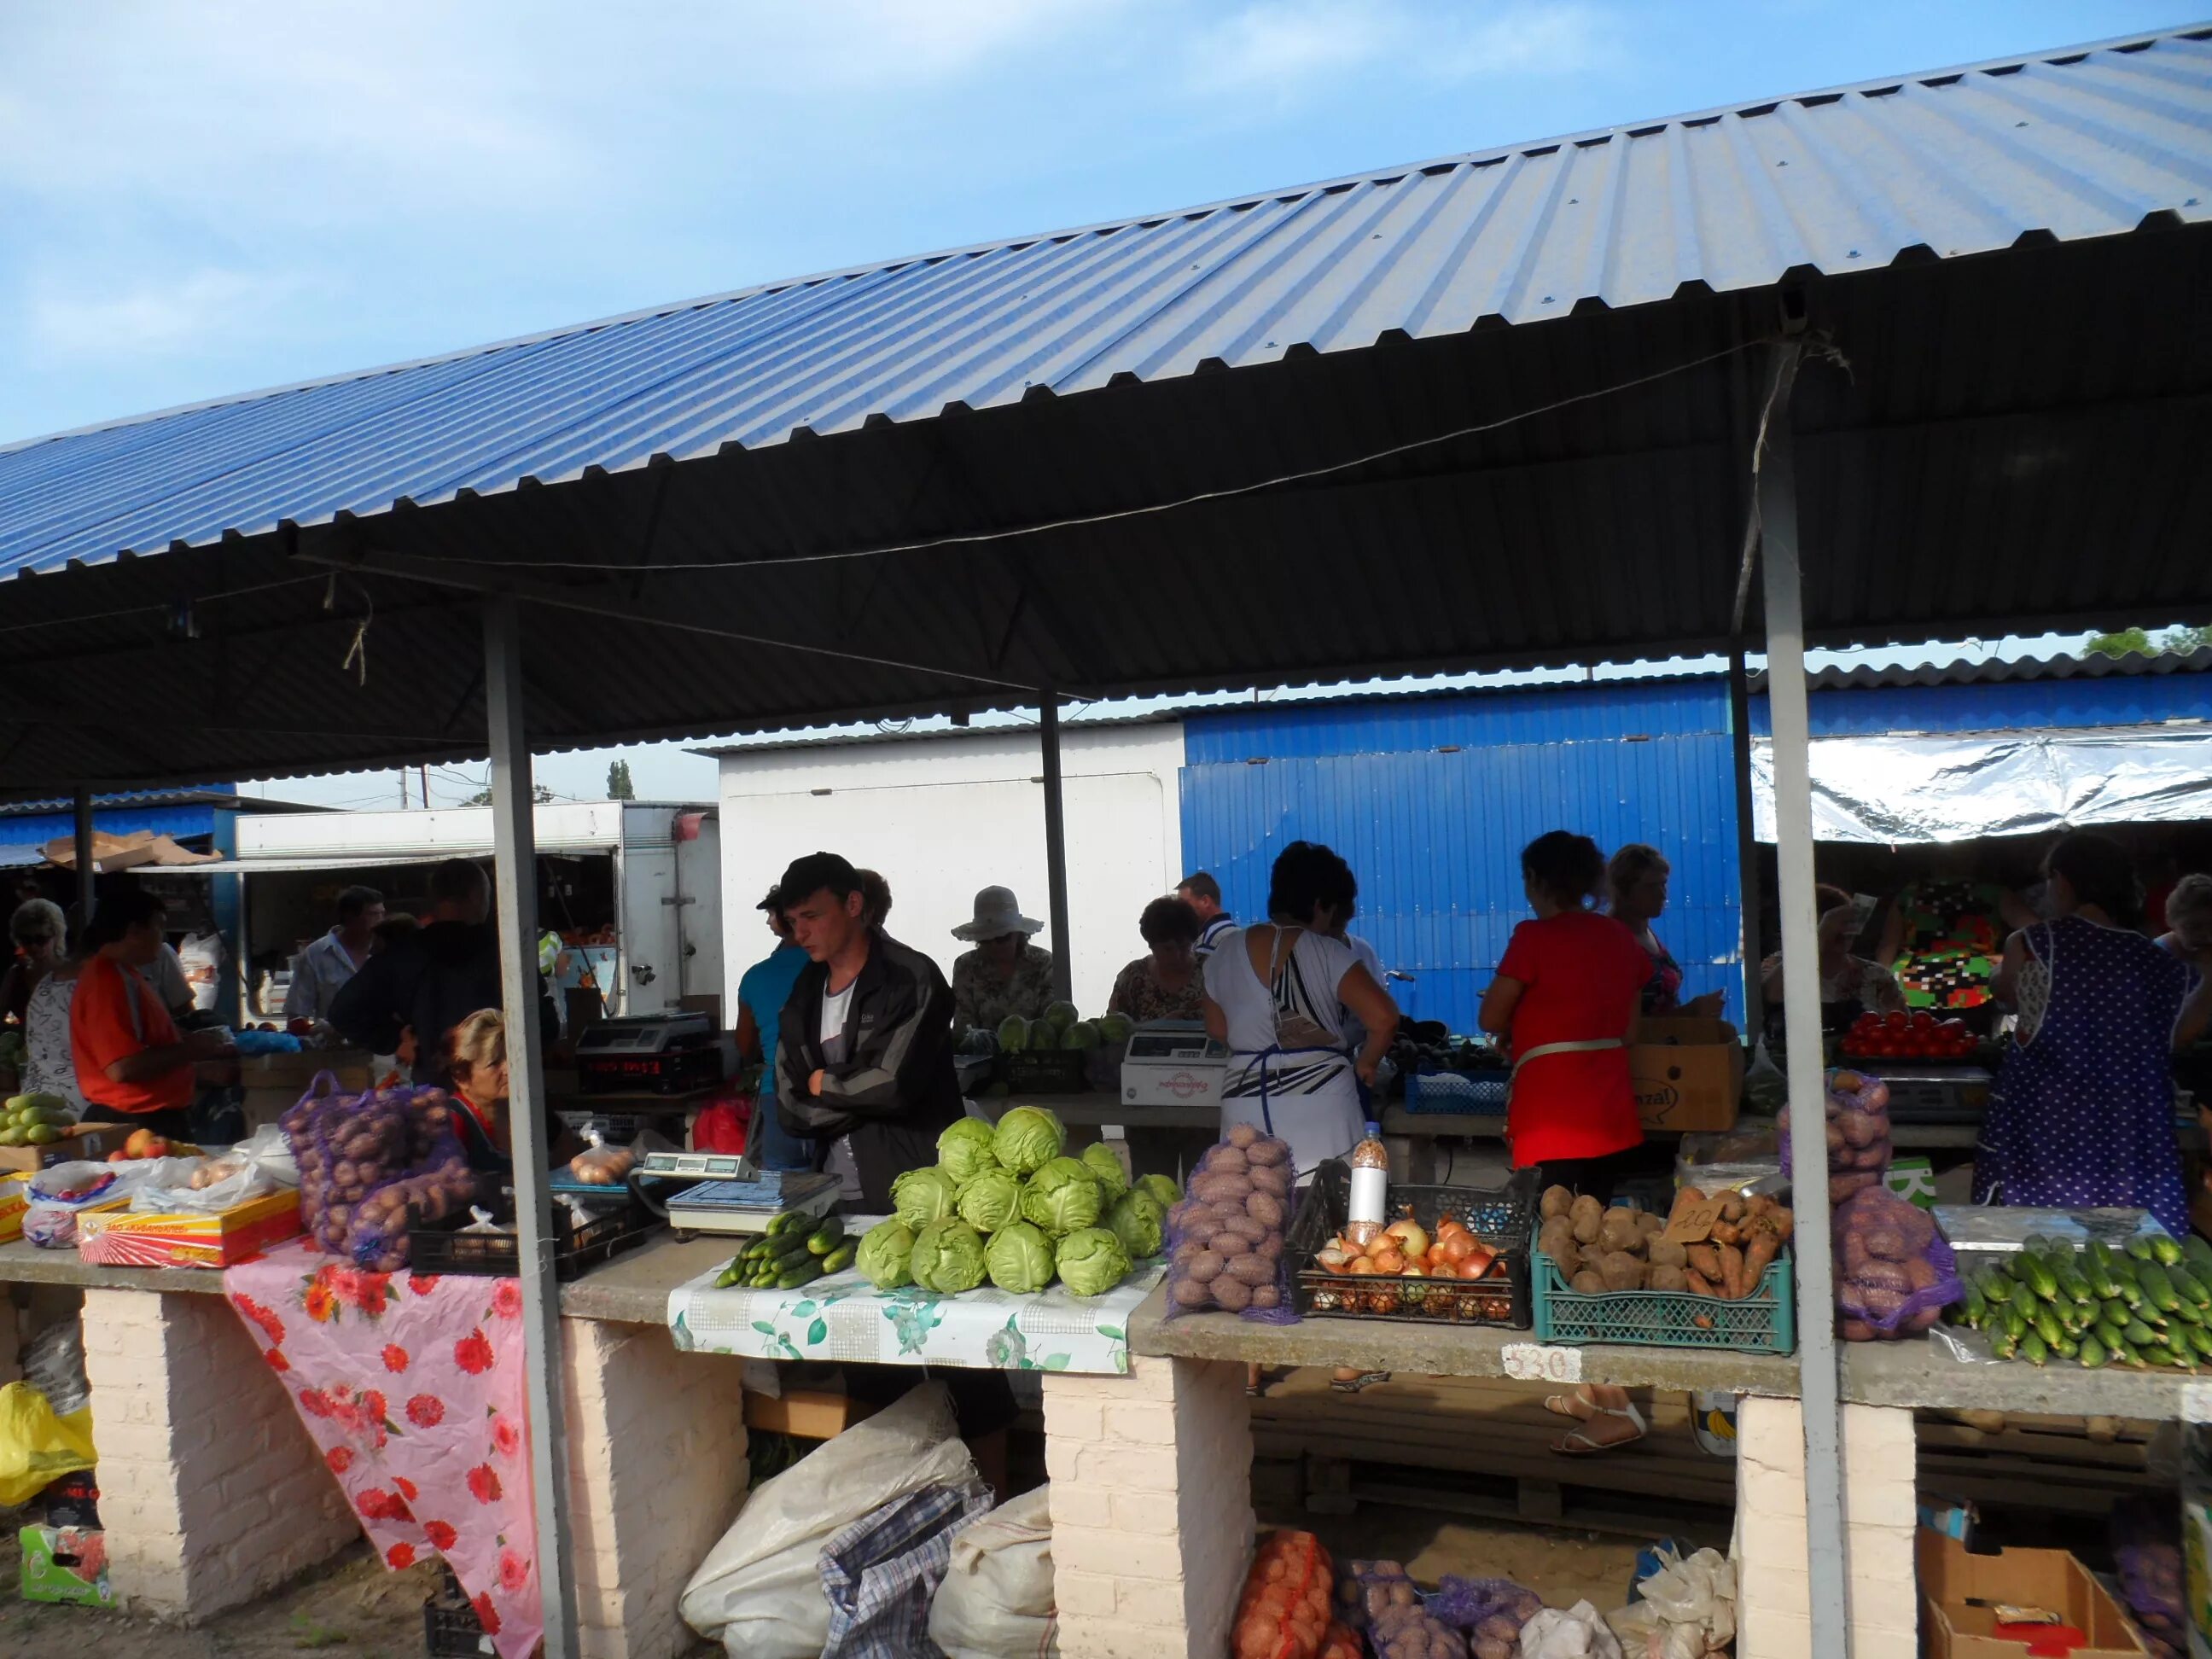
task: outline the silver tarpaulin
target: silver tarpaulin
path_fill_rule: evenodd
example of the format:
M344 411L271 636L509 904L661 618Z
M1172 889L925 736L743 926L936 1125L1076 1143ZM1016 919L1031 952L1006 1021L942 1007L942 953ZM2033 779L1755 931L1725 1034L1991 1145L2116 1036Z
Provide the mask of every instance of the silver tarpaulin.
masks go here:
M1815 840L1894 845L2035 834L2100 823L2166 823L2212 818L2212 730L2126 728L1940 736L1871 735L1815 739L1810 745ZM1751 755L1756 834L1763 842L1775 841L1771 740L1757 738Z

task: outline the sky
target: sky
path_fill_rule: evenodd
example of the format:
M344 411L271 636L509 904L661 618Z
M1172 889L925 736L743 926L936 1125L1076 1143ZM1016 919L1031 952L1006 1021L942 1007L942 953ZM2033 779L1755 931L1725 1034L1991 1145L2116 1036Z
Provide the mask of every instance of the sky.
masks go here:
M2136 33L2191 20L2170 4L2006 0L1681 0L1663 3L1296 0L1251 4L1108 0L811 0L808 5L472 0L468 3L112 0L0 7L0 442L198 399L398 361L817 270L1204 203L1239 193L1757 98ZM711 797L712 763L661 745L626 750L641 797ZM291 799L398 805L390 773L271 787ZM540 775L561 795L600 796L611 750L548 759ZM430 778L441 804L479 787L480 768Z

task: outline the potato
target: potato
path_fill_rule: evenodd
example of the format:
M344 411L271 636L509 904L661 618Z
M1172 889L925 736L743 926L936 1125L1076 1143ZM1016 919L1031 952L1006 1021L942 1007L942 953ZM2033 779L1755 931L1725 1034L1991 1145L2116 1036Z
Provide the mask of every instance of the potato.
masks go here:
M1271 1282L1251 1286L1249 1306L1256 1310L1273 1310L1279 1306L1279 1288Z
M1249 1165L1245 1152L1237 1145L1218 1145L1206 1156L1205 1170L1208 1174L1243 1173Z
M1258 1127L1248 1122L1240 1122L1231 1126L1224 1144L1235 1148L1249 1150L1261 1137Z
M1613 1291L1625 1291L1642 1289L1644 1278L1644 1265L1634 1256L1625 1251L1613 1251L1605 1256L1599 1270L1607 1288Z
M1210 1212L1200 1212L1188 1220L1182 1230L1184 1237L1204 1243L1210 1243L1221 1231L1221 1222Z
M1587 1216L1594 1224L1601 1224L1606 1207L1594 1196L1584 1194L1574 1198L1568 1212L1571 1218L1579 1223Z
M1254 1165L1247 1170L1247 1178L1252 1182L1255 1193L1264 1193L1287 1203L1291 1189L1291 1172L1285 1166Z
M1200 1308L1210 1304L1212 1300L1209 1285L1186 1277L1177 1280L1172 1287L1172 1296L1178 1305L1187 1308Z
M1289 1144L1279 1139L1261 1137L1245 1148L1249 1166L1288 1166L1291 1160Z
M1650 1269L1647 1288L1655 1291L1686 1291L1688 1288L1685 1270L1678 1265L1655 1265Z
M1272 1194L1255 1189L1245 1201L1245 1212L1255 1220L1272 1229L1280 1227L1285 1220L1285 1208L1280 1200Z
M1589 1295L1605 1294L1608 1288L1602 1275L1595 1270L1585 1268L1575 1273L1571 1282L1571 1288L1577 1293Z
M1601 1237L1602 1228L1601 1214L1594 1210L1571 1217L1571 1228L1573 1236L1577 1242L1585 1246L1595 1245Z
M1222 1218L1220 1231L1216 1238L1231 1235L1255 1243L1267 1237L1271 1230L1265 1224L1240 1212Z
M1565 1186L1554 1185L1545 1189L1540 1202L1540 1216L1546 1221L1567 1216L1573 1204L1573 1194Z
M1632 1212L1638 1228L1648 1236L1655 1237L1663 1232L1668 1224L1668 1218L1656 1212L1638 1210Z
M1249 1305L1252 1298L1252 1287L1244 1282L1224 1273L1213 1280L1207 1285L1217 1305L1227 1311L1235 1312L1241 1311Z
M1274 1266L1261 1255L1248 1253L1227 1258L1224 1272L1253 1285L1272 1282L1274 1277Z
M1686 1247L1679 1243L1662 1243L1655 1238L1648 1247L1648 1259L1655 1269L1662 1267L1679 1269L1687 1267Z
M1205 1250L1193 1256L1185 1266L1186 1277L1202 1284L1209 1283L1221 1274L1226 1265L1226 1258L1210 1250Z
M1635 1224L1627 1211L1607 1212L1601 1225L1597 1242L1607 1253L1620 1252L1634 1255L1644 1249L1646 1236Z

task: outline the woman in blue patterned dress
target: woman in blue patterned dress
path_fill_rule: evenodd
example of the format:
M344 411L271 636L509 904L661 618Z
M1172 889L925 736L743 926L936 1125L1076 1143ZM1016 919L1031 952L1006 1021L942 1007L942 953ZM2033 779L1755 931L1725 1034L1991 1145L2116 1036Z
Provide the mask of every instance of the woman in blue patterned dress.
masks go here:
M1991 1100L1976 1164L1974 1200L2028 1206L2117 1206L2147 1208L2177 1237L2187 1231L2187 1205L2175 1131L2171 1060L2174 1048L2192 1039L2212 1012L2211 988L2183 963L2125 925L2136 911L2135 880L2127 853L2105 836L2075 832L2061 838L2046 858L2047 904L2055 919L2023 928L2009 939L1995 983L1998 996L2017 1009L2017 1024Z

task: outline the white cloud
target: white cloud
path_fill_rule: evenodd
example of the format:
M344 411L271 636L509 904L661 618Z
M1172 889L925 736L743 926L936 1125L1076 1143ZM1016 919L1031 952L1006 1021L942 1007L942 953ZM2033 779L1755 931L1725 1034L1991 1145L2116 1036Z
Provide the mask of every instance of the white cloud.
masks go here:
M138 277L100 289L44 278L33 286L24 308L24 328L33 350L55 356L120 359L202 347L209 338L267 324L271 313L291 296L295 285L285 280L209 267L174 276Z

